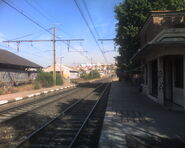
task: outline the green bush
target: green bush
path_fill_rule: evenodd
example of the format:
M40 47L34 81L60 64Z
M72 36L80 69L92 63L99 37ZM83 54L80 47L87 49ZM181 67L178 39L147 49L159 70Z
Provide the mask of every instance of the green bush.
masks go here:
M60 74L58 72L56 75L56 85L63 85L63 83L64 83L62 78Z
M40 71L37 75L35 82L35 86L36 88L40 86L41 87L48 87L53 86L53 77L51 73L47 72Z
M87 72L82 69L81 70L81 73L80 78L85 79L87 79L88 75L89 74L85 73Z
M88 74L84 71L82 71L81 78L88 80L91 79L100 78L100 74L97 70L93 70L89 72L91 73Z
M93 79L96 78L100 78L100 74L97 70L93 70L89 73L89 77Z

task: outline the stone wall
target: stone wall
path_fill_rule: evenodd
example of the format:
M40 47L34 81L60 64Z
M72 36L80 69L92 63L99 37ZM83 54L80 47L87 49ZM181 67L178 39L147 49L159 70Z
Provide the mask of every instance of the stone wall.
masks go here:
M30 80L28 72L22 70L8 69L4 69L0 68L0 85L5 85L5 84L9 85L13 85L21 83L25 83L29 81Z

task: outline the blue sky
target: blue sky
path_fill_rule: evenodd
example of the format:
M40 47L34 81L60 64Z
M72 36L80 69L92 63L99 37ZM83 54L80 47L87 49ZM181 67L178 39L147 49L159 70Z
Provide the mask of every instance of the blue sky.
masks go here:
M57 36L63 39L86 39L82 42L70 42L71 47L68 52L66 43L58 42L56 44L56 52L57 62L59 62L59 57L63 57L63 64L68 65L75 65L79 63L89 63L90 61L80 54L85 55L93 59L93 63L106 63L102 55L92 37L73 0L6 0L6 1L20 10L25 14L40 24L47 29L52 28L55 24L56 28ZM8 6L0 0L0 48L8 50L26 58L43 66L47 66L52 64L52 43L24 43L20 44L20 52L15 51L17 47L16 44L11 43L8 45L1 42L4 40L9 40L29 34L34 34L20 39L35 39L33 40L42 39L50 39L53 37L51 35L34 24L13 9ZM96 36L96 38L115 38L115 27L116 21L114 17L114 9L115 5L119 4L122 0L75 0L77 1L85 16L89 23L92 30ZM100 36L96 35L95 31L88 17L83 1L85 1L94 23L97 31ZM119 53L115 52L106 52L106 56L109 63L114 63L114 57ZM114 49L114 44L111 40L103 43L105 51ZM71 48L75 48L75 50L84 50L89 52L80 53L76 52Z

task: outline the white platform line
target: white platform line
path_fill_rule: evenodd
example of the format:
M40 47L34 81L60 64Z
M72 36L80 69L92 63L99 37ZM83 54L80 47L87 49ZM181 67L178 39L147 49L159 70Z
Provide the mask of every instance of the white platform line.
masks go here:
M24 98L22 97L16 97L15 99L16 101L21 100Z
M8 103L8 100L2 100L1 99L0 104L3 104Z

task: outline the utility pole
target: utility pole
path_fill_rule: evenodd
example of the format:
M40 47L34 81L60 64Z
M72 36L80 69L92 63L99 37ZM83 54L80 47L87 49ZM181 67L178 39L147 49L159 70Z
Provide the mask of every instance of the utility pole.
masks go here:
M55 42L56 42L55 39L55 27L53 27L53 77L54 85L56 85L56 55Z
M63 57L58 57L60 61L60 71L61 73L62 62L62 58L65 58Z
M32 42L30 43L37 42L53 42L53 75L54 85L56 85L56 42L58 41L70 43L72 41L84 41L84 39L68 39L66 40L56 39L56 30L54 25L52 35L53 35L53 39L51 40L12 40L2 41L5 43L12 43L10 42L15 43L17 43L17 51L19 51L20 43L25 42ZM68 47L69 49L69 44Z

